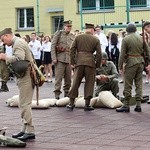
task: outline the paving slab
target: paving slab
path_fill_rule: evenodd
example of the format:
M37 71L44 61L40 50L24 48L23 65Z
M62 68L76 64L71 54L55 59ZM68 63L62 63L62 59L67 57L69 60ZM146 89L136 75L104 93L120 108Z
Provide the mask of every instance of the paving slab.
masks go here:
M131 113L116 113L115 109L103 108L97 108L91 112L84 112L84 109L75 108L73 112L67 111L65 107L51 107L47 109L33 109L33 121L35 126L36 140L27 142L26 150L90 150L117 150L115 149L124 150L149 150L150 144L150 105L146 103L142 103L142 113L134 112L134 106L131 106ZM18 94L18 89L16 85L15 81L9 81L8 84L10 91L5 93L0 93L0 127L6 126L8 127L6 135L9 136L19 131L21 126L20 113L18 107L8 107L5 102L9 98L13 96ZM55 84L51 83L45 83L40 89L40 98L54 98L53 90ZM142 92L149 95L150 91L150 84L144 84L143 82L144 87ZM118 95L122 96L123 84L119 84L120 90ZM82 83L79 91L80 95L83 95L83 89L84 83ZM1 150L9 149L18 150L18 148L14 148L0 147ZM134 87L133 89L133 95L134 93Z

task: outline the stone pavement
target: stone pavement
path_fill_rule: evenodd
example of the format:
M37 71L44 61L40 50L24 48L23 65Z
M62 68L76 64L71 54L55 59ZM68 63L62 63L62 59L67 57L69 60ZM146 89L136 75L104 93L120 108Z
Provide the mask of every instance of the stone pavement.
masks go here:
M36 133L36 140L34 141L27 142L26 150L90 150L146 150L150 150L150 105L143 103L142 108L143 112L140 113L134 112L134 106L131 106L131 113L117 113L114 109L102 108L98 108L91 112L86 112L82 109L78 109L76 108L73 112L67 111L65 107L52 107L48 109L33 109L33 120L35 125ZM10 89L10 92L0 93L0 127L6 126L8 127L6 135L9 136L19 131L21 124L20 117L20 113L18 108L9 107L5 104L5 100L19 93L16 85L14 81L9 81L8 85ZM53 98L53 83L45 83L40 89L40 98ZM144 85L144 94L149 94L150 90L150 84ZM17 150L22 148L14 148L0 147L0 150L10 149ZM123 84L119 84L120 88L120 95L122 95ZM80 88L80 94L83 94L83 83Z

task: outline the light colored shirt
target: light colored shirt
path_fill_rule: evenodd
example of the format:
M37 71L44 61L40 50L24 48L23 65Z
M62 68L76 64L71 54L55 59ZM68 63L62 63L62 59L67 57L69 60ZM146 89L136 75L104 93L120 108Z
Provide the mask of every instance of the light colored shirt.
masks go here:
M34 41L30 41L29 44L30 50L31 50L33 54L35 59L40 59L41 55L41 53L40 48L41 50L41 45L40 41L36 40Z
M101 47L102 52L105 52L106 48L108 45L108 41L105 34L101 32L100 34L95 34L96 38L97 36L100 41Z
M42 44L42 51L46 52L50 52L51 50L51 42L45 42L43 43Z
M13 51L12 46L9 46L5 45L6 51L5 53L9 56L12 56Z

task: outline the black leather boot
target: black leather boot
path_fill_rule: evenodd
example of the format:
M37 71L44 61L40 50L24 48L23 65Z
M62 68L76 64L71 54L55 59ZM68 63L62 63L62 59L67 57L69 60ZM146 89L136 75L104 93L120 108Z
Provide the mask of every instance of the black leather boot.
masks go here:
M142 112L142 110L140 106L136 106L134 110L134 111L138 112Z
M88 99L85 99L85 104L84 111L91 111L95 109L91 106L90 105L90 98L86 98Z
M9 90L7 84L7 82L2 81L2 86L1 84L0 92L8 92Z
M119 108L116 108L116 112L130 112L130 110L129 106L126 106L124 105Z
M71 102L67 105L66 106L67 109L72 111L74 108L75 107L74 102L75 99L71 98L70 101Z
M95 109L91 106L85 106L84 109L84 111L91 111Z

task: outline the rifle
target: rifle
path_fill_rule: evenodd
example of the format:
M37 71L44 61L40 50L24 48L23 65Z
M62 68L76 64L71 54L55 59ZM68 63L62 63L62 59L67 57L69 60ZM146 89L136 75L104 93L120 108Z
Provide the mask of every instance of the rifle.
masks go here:
M142 18L142 31L143 45L143 57L145 62L145 66L148 66L148 61L149 57L147 43L146 42L144 30L143 26L144 22Z

